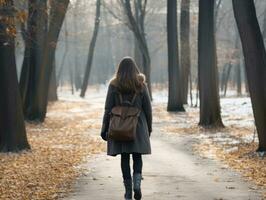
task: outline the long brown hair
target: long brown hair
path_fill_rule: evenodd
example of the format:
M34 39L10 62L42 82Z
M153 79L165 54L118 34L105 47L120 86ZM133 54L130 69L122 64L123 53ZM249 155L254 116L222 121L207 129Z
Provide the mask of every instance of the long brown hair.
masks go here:
M133 59L134 58L128 57L124 57L119 64L118 67L117 71L115 75L116 84L120 92L125 93L139 92L141 89L145 78L143 78L144 76L140 74L139 68Z

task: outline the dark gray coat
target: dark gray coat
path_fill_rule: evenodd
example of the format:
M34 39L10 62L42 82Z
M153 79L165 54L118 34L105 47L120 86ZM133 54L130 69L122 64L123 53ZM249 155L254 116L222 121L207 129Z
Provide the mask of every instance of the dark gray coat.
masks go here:
M132 153L151 154L151 148L149 136L152 131L152 111L150 98L149 93L145 84L144 83L142 89L135 99L134 106L142 110L138 121L137 128L136 139L131 142L120 142L108 139L107 144L107 154L111 156L115 156L122 153ZM109 126L110 116L111 109L115 106L121 105L120 103L117 86L111 82L109 86L105 104L105 109L102 126L101 135L104 138L106 138ZM134 94L122 94L123 100L131 100Z

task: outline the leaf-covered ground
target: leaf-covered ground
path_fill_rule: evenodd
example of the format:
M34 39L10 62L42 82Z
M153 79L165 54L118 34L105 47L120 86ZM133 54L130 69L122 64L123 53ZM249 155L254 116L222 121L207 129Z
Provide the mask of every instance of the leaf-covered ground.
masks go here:
M104 145L97 137L93 136L92 132L100 128L99 120L94 120L99 118L102 112L92 109L90 105L84 101L77 102L65 101L59 101L49 105L48 115L44 124L31 124L27 123L27 127L28 139L31 146L31 150L26 152L22 152L18 154L13 153L5 154L0 154L0 200L48 200L57 199L62 196L71 189L71 185L73 181L82 171L79 167L82 162L88 159L88 157L103 151Z

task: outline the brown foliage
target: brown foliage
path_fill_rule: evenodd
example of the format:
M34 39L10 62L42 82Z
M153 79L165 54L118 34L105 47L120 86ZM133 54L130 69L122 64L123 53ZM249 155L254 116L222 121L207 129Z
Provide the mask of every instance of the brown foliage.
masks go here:
M78 176L81 171L77 167L87 156L101 152L104 148L103 143L98 140L93 134L99 126L100 120L88 121L88 119L95 118L94 111L90 111L89 106L85 103L57 102L49 106L49 114L45 123L41 124L27 124L28 137L32 150L28 152L24 152L17 154L0 154L0 199L13 199L20 200L29 199L40 200L57 199L68 191L73 180Z

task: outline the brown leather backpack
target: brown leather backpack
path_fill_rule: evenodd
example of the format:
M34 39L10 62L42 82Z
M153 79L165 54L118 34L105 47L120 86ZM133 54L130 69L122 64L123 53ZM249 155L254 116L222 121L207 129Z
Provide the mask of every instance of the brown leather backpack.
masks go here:
M125 101L123 102L122 96L119 92L119 96L120 104L121 105L113 107L110 114L111 114L109 128L108 134L108 138L112 139L116 141L132 141L134 140L136 136L136 132L138 121L139 116L141 111L140 109L133 106L136 98L137 94L135 93L131 101Z

